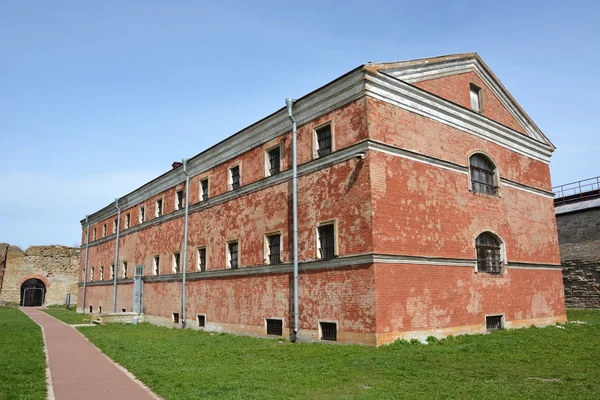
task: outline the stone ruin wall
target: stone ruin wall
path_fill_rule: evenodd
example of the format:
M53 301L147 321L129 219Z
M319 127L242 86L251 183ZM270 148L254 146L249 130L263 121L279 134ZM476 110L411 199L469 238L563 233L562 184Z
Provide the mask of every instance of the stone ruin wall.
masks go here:
M62 246L32 246L23 251L19 247L1 243L0 248L0 303L18 303L20 299L20 288L22 283L29 278L38 278L46 284L46 292L45 305L64 304L67 292L71 294L71 304L77 304L77 289L79 261L79 249Z

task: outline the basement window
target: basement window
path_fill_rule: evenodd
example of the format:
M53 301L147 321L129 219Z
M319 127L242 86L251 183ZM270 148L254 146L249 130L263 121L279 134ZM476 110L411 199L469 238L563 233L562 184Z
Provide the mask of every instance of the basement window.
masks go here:
M125 224L124 229L129 229L130 227L131 220L131 216L129 212L128 214L127 212L125 220Z
M180 190L176 192L175 201L175 210L179 210L183 208L183 192L184 191Z
M492 316L486 316L486 328L488 332L490 332L496 330L500 330L504 329L504 326L503 315L496 315Z
M173 263L172 267L173 273L178 274L180 273L180 253L178 252L174 253L173 254Z
M97 238L97 228L93 228L93 240L96 240Z
M127 278L128 266L127 261L123 261L122 264L123 279L125 279Z
M93 307L91 304L89 307L89 313L93 313Z
M103 236L101 237L106 237L107 233L107 225L106 222L103 226Z
M91 267L90 281L93 282L94 280L94 274L95 270L94 267Z
M102 306L99 306L98 308L98 312L101 313L102 313Z
M502 273L502 269L501 242L496 236L488 232L484 232L476 238L477 268L477 272L499 275Z
M470 104L472 109L477 112L482 113L482 109L481 88L476 85L471 83L470 86Z
M266 333L267 335L271 335L282 336L283 334L283 321L280 319L266 319Z
M265 241L265 249L266 253L265 262L270 265L277 264L281 263L280 253L281 247L281 235L279 233L275 234L267 235Z
M205 315L199 314L197 316L197 322L199 327L205 327L206 322L206 318Z
M240 170L240 166L238 164L237 166L231 167L229 170L229 188L230 190L234 190L239 188L241 184Z
M163 213L163 201L162 199L158 199L157 201L156 199L155 212L155 216L157 217L161 217Z
M315 129L316 152L318 157L323 157L330 154L332 151L332 128L331 124L328 124Z
M323 260L331 259L335 257L335 223L329 223L321 225L317 228L318 240L318 257Z
M104 268L102 265L100 268L100 280L103 281L104 281Z
M238 252L239 246L239 242L237 241L233 241L235 242L229 242L227 246L228 247L227 256L227 267L230 269L237 269L238 267L239 256Z
M172 319L174 324L178 324L179 322L179 314L178 312L174 312L173 314L172 312Z
M209 196L209 182L208 178L207 178L200 180L200 201L204 201L208 200Z
M320 339L323 340L333 341L337 341L337 324L333 322L319 322L320 328Z
M159 275L160 269L160 256L154 256L153 259L153 274L155 275Z
M203 247L197 249L197 267L198 271L206 271L206 265L207 261L206 254L206 249L207 248Z
M145 208L144 206L140 206L139 209L139 223L143 223L145 220Z
M125 313L126 311L125 307L124 309L123 307L121 310L122 313Z
M281 155L281 147L279 144L278 146L269 150L265 152L265 176L267 177L275 175L280 173Z

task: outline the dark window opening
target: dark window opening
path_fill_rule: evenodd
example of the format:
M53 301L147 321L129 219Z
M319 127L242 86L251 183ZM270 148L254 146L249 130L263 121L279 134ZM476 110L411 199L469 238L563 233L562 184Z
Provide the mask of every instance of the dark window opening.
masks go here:
M113 224L113 233L116 233L118 229L118 219L114 219Z
M178 210L183 208L183 192L184 191L180 190L176 192L176 210Z
M483 272L497 275L502 273L501 246L499 240L489 233L483 233L476 238L477 263L477 268L478 272Z
M268 236L269 264L277 264L281 263L280 255L281 241L281 236L279 234L275 235Z
M107 225L105 224L103 224L103 236L104 238L107 234Z
M482 193L490 195L496 195L497 191L497 187L495 184L495 167L491 161L485 156L481 154L475 154L470 157L470 166L472 190L478 193Z
M160 269L159 270L160 264L160 258L159 256L155 256L154 259L154 275L159 275Z
M198 314L197 317L198 326L201 327L205 327L206 319L204 315L202 315Z
M502 315L498 315L494 316L487 316L486 319L486 327L487 331L499 330L504 329L503 323L503 319Z
M329 124L316 130L317 140L317 152L319 157L326 156L332 152L332 140L331 125Z
M89 313L93 313L93 307L91 304L89 307Z
M124 309L123 307L121 310L122 313L125 313L126 311L125 307Z
M240 187L240 166L236 166L230 169L231 183L231 188L232 190L237 189Z
M336 323L326 322L320 322L321 334L321 340L324 340L337 341L337 325Z
M325 260L333 258L335 255L335 246L334 227L333 223L328 225L318 227L319 241L319 254L320 258Z
M102 313L102 306L99 306L98 309L98 313Z
M203 271L207 270L206 269L206 248L201 248L199 249L198 250L198 270Z
M282 336L283 334L283 321L280 319L266 319L266 331L267 335L273 335Z
M128 265L127 266L127 261L123 261L123 278L126 279L127 277L127 271L128 273L127 269Z
M232 269L237 269L238 267L238 242L232 242L228 244L229 256L230 265L228 266Z
M144 206L140 206L140 215L139 222L142 223L145 221L145 208Z
M275 175L279 173L280 171L280 148L278 147L268 151L267 155L268 159L269 176Z
M158 199L156 202L156 217L158 217L162 216L163 210L163 201L162 199Z
M174 253L173 256L173 272L176 274L180 273L180 253Z
M32 278L27 280L21 285L20 290L20 305L25 307L34 306L41 306L44 304L46 289L45 285L40 279Z
M204 179L200 182L201 188L201 201L206 201L209 197L209 184L208 179Z
M172 313L172 315L173 323L178 324L179 322L179 313Z

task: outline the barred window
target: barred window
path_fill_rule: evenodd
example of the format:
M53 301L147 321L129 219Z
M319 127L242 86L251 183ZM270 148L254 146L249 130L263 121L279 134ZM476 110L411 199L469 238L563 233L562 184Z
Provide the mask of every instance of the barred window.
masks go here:
M163 212L163 201L162 199L158 199L157 201L156 199L155 216L157 217L161 217Z
M239 189L240 185L240 169L239 165L229 169L230 186L231 190Z
M202 201L206 201L209 197L209 183L208 178L206 178L200 181L200 200Z
M281 241L281 234L276 234L267 236L267 251L268 263L272 265L273 264L277 264L281 263L280 255Z
M266 168L267 176L272 176L280 173L280 166L281 162L280 157L280 146L276 147L266 152L266 159L267 163Z
M318 227L318 232L319 258L324 260L333 258L335 255L335 233L334 224L329 224Z
M471 185L474 192L487 194L490 195L496 195L497 191L496 181L495 177L496 169L494 165L489 158L482 154L475 154L470 157Z
M228 243L228 259L229 263L228 267L231 269L237 269L238 267L238 242L236 241L237 242L232 242Z
M317 153L319 157L326 156L332 152L332 138L331 123L317 129L316 128Z
M198 248L198 270L201 271L205 271L206 269L206 248Z
M489 233L481 233L476 239L477 263L477 271L492 274L501 274L502 270L501 247L500 241L493 235Z
M175 210L179 210L183 208L184 208L183 201L183 192L184 191L180 190L176 192L175 203Z

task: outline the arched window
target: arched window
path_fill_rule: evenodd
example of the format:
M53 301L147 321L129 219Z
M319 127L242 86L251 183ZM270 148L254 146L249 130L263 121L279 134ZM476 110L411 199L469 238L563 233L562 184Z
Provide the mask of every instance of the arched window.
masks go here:
M497 191L496 180L495 178L496 168L492 162L487 156L477 153L479 154L473 154L470 158L470 167L471 185L473 192L482 193L490 195L496 195Z
M487 232L479 235L476 239L477 265L477 271L493 274L502 274L501 241L493 235Z

